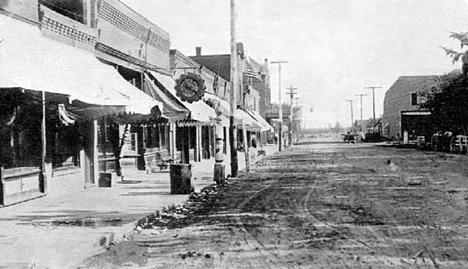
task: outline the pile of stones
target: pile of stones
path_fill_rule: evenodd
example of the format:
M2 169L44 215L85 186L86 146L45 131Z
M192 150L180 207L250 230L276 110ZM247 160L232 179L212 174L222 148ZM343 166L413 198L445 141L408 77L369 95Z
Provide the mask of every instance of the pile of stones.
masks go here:
M161 211L158 210L154 213L149 215L144 218L139 220L136 225L135 230L140 231L143 229L150 229L154 227L169 227L173 226L175 227L180 224L186 219L203 210L206 206L211 204L218 194L220 186L215 183L204 188L198 193L194 192L190 194L189 199L185 203L178 205L172 205L168 207L164 207Z

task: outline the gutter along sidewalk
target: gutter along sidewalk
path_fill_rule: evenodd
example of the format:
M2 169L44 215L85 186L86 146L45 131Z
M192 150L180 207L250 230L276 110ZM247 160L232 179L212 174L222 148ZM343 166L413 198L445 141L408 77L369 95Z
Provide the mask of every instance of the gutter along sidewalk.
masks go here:
M64 196L49 196L6 207L0 208L0 268L69 268L75 266L85 259L101 252L113 241L119 241L133 235L137 221L156 211L168 206L181 204L187 200L189 195L170 195L170 180L169 169L159 172L147 174L143 171L124 169L124 181L114 175L111 188L92 188ZM213 184L214 159L192 163L192 176L191 181L197 193L204 187ZM242 151L238 152L239 171L246 167ZM225 156L224 162L226 175L230 173L228 156ZM273 146L265 146L265 150L268 156L275 151Z

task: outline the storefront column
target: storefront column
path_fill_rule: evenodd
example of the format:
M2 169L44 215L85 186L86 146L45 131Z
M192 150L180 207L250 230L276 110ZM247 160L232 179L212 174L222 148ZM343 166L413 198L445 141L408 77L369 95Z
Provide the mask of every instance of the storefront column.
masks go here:
M92 159L90 163L92 163L91 171L89 172L93 173L90 176L93 184L95 183L95 179L98 178L99 172L98 148L98 122L97 120L93 120L92 125L92 133L93 131L92 140Z
M172 159L175 160L176 158L176 126L175 122L171 122L169 126L169 136L170 152Z
M194 153L195 157L195 161L200 162L201 160L201 126L197 125L195 126L196 130L196 144Z

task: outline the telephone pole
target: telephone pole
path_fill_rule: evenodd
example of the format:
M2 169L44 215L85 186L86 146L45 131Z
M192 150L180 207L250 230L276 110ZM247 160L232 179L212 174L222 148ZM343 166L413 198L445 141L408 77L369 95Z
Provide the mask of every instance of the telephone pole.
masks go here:
M230 73L230 88L231 92L230 97L230 126L229 131L231 166L231 177L237 177L238 171L237 144L237 133L234 116L237 108L237 95L238 81L237 58L236 29L236 17L235 0L230 0L230 15L231 37L231 45L230 43L231 51L230 64L231 68Z
M291 146L292 142L292 138L293 130L292 132L293 124L293 98L296 93L297 95L297 92L294 92L298 89L297 88L293 88L291 85L290 87L286 89L290 91L286 93L290 95L290 124L288 142L289 140L289 146Z
M296 143L300 142L299 141L300 135L300 127L299 122L300 124L300 119L296 119L296 121L294 121L294 117L293 119L293 123L295 122L294 127L295 125L296 137ZM295 107L298 109L299 109L298 102L299 98L297 97L295 97L296 103ZM302 111L301 112L302 114Z
M375 91L373 91L377 88L381 88L383 87L371 86L370 87L366 87L364 88L371 89L372 89L373 106L373 119L374 123L372 124L375 124Z
M282 115L282 110L281 91L281 66L283 63L287 63L287 61L279 60L277 61L270 62L273 64L278 64L278 80L279 104L279 127L278 132L279 132L278 136L278 140L279 150L280 152L282 149L282 124L283 120Z
M347 100L345 101L350 102L351 114L351 127L350 129L353 134L354 131L354 123L353 108L353 104L354 100Z
M363 118L363 111L362 98L363 96L367 96L367 94L357 94L357 96L360 96L360 120L361 122L360 131L364 131L362 130Z

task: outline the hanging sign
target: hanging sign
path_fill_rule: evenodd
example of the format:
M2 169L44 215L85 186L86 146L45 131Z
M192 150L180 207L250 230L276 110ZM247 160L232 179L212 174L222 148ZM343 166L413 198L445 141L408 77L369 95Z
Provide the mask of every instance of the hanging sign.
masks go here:
M176 80L176 84L175 88L177 96L181 98L182 101L186 101L190 103L195 101L199 101L203 96L206 88L204 81L200 76L193 73L186 74L182 74L180 78Z

